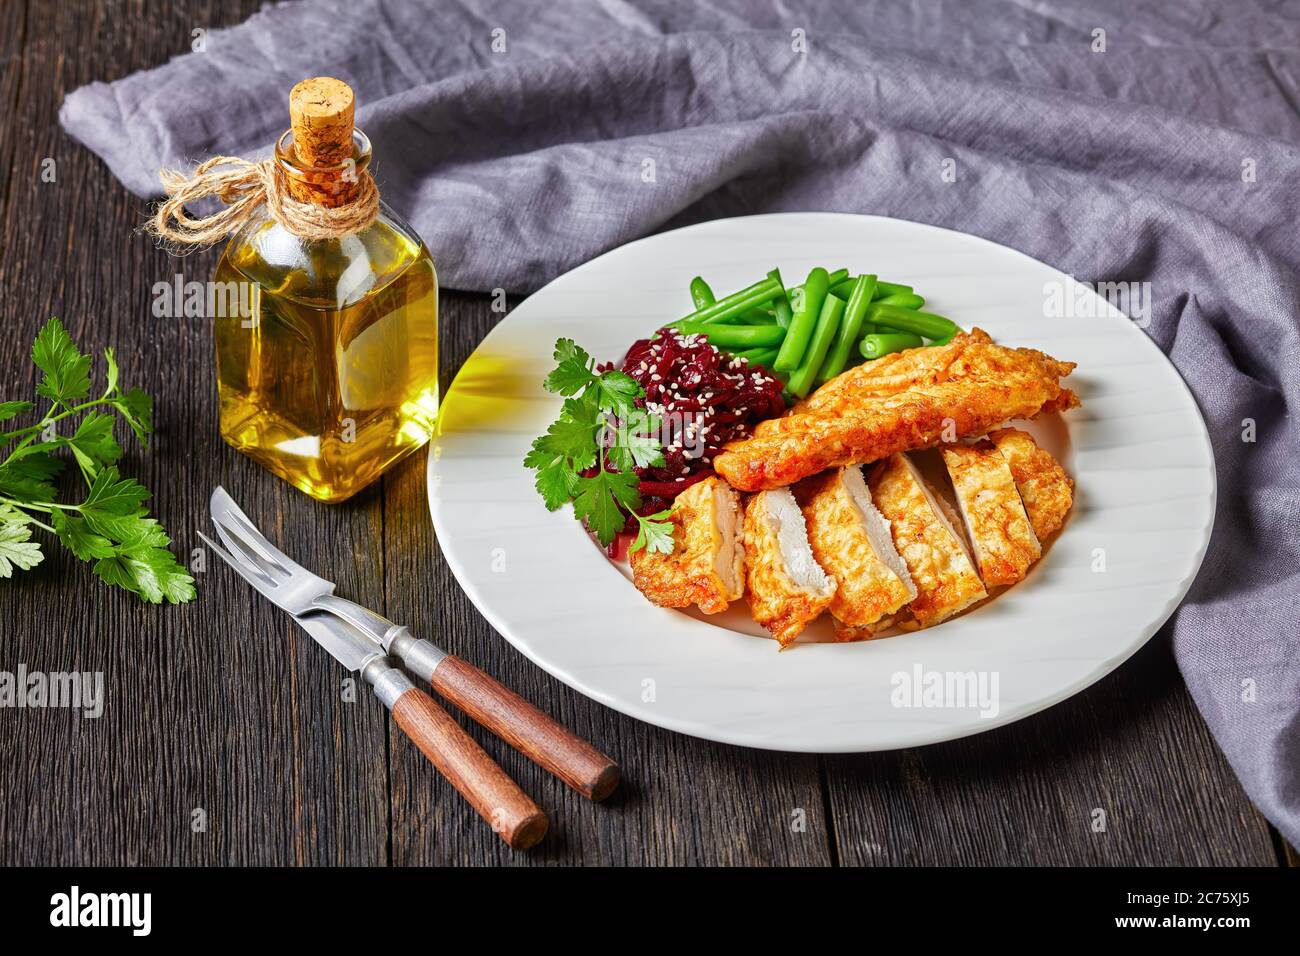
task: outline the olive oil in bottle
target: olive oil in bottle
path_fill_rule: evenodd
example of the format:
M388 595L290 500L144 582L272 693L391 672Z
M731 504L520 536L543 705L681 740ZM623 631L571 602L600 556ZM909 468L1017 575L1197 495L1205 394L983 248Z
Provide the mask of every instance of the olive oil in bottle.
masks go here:
M314 498L331 503L347 499L432 436L438 408L438 286L433 261L418 235L381 202L378 217L361 231L340 238L305 239L290 232L264 211L232 237L217 266L216 283L246 283L250 313L217 317L215 332L222 435L231 445ZM370 162L370 142L352 126L352 90L337 80L319 78L299 84L291 95L292 127L277 144L277 160L295 200L335 207L355 200L357 178Z

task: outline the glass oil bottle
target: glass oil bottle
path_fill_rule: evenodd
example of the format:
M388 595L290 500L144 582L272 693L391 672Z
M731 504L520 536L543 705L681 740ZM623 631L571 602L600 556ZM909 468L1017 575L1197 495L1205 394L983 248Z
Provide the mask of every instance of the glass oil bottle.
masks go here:
M281 225L264 209L232 236L217 266L216 283L247 283L251 310L216 318L215 334L221 434L231 445L310 496L329 503L347 499L431 438L438 409L438 283L432 258L418 235L381 202L378 218L360 232L335 239L304 240ZM370 141L353 126L352 90L338 80L318 78L296 85L290 99L292 124L276 145L276 160L295 199L335 207L355 200L357 180L372 159Z

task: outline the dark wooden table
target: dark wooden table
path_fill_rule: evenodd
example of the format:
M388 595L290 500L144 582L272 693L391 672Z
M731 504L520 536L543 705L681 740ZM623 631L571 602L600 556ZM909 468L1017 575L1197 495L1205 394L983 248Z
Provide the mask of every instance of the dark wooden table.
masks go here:
M319 506L232 451L218 436L210 329L201 320L152 318L150 287L177 274L207 279L216 253L173 261L137 233L146 205L119 185L99 160L64 135L55 120L64 94L91 80L112 80L189 50L192 29L238 23L259 1L170 3L8 1L0 5L0 295L0 398L31 396L30 340L43 321L58 314L85 349L115 346L127 380L157 397L159 434L149 453L131 451L123 466L155 491L155 508L189 562L212 487L220 482L299 559L338 578L340 589L483 667L623 762L626 787L607 805L590 805L468 721L466 727L552 816L552 833L528 855L508 851L394 728L374 699L341 700L339 667L215 560L196 573L201 597L188 607L149 607L97 583L86 566L52 549L44 565L0 584L0 670L103 671L108 699L103 717L87 720L67 710L0 710L0 864L941 864L1285 864L1289 850L1245 796L1189 698L1163 635L1098 685L1043 714L975 738L898 753L827 757L765 753L706 743L639 723L583 698L533 666L493 631L461 592L440 554L426 510L424 454L407 461L354 501L338 507ZM497 318L485 296L443 293L443 387ZM46 158L55 162L56 182L41 180ZM1105 811L1106 831L1093 832L1094 809Z

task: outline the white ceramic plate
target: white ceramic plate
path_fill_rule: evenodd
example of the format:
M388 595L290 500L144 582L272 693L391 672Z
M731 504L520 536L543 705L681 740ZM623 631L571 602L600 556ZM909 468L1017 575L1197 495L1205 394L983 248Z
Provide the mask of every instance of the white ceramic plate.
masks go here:
M1048 289L1078 289L1068 276L1017 252L968 235L900 220L810 212L712 221L630 243L563 275L520 305L488 335L459 373L443 404L440 433L429 457L430 504L439 542L458 581L495 629L538 665L578 691L626 714L679 732L733 744L790 751L849 752L911 747L981 732L1035 713L1087 687L1132 655L1171 614L1192 582L1208 545L1215 504L1215 475L1209 439L1195 402L1174 368L1133 322L1085 289L1070 317L1046 317ZM571 337L597 357L614 359L660 324L689 311L688 281L700 273L720 292L743 287L776 265L792 283L817 263L913 284L933 309L966 327L979 326L1003 344L1035 347L1080 365L1067 382L1083 397L1084 407L1034 424L1033 430L1076 479L1076 505L1066 526L1026 580L985 606L928 630L859 644L801 643L782 653L737 609L714 619L651 606L572 518L571 509L547 513L521 463L531 441L557 414L560 400L541 389L556 337ZM940 699L912 693L919 673L920 685L943 678L953 692ZM969 674L984 700L955 693Z

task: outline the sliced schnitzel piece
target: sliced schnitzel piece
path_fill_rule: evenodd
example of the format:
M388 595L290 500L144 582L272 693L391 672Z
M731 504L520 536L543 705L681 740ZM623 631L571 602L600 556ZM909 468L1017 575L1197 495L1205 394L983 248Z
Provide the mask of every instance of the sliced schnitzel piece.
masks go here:
M873 503L859 467L850 466L831 470L800 483L794 491L803 511L813 556L826 574L835 580L837 587L829 607L837 622L836 636L858 629L888 627L889 617L918 595L905 564L895 548L888 525Z
M898 452L928 447L941 441L980 435L1013 418L1031 418L1042 410L1058 410L1076 405L1078 399L1058 382L1075 367L1034 350L993 345L987 334L978 329L958 335L947 345L913 349L858 366L833 379L785 416L760 423L751 438L728 443L714 460L715 469L733 486L745 492L783 487L829 468L880 460Z
M909 629L932 626L988 596L961 536L941 503L907 455L895 454L873 468L869 481L874 503L890 525L894 544L905 563L918 594L909 606L913 621L899 621L899 626Z
M1004 428L989 433L989 438L1007 462L1036 536L1042 541L1060 529L1072 505L1074 482L1052 455L1039 447L1028 433L1014 428Z
M746 503L744 514L744 538L746 550L746 593L753 619L769 631L784 648L829 606L836 592L836 582L825 573L815 559L808 539L804 517L790 489L782 488L752 495Z
M744 548L740 533L741 512L738 494L721 479L713 476L692 485L676 496L670 518L673 525L674 548L671 554L653 553L645 547L630 554L634 585L653 603L665 607L681 608L696 604L706 615L721 612L742 595L744 584Z
M976 443L944 445L941 451L981 577L986 587L1010 585L1022 580L1030 565L1042 555L1041 546L1027 515L1008 463L990 440L982 440Z

